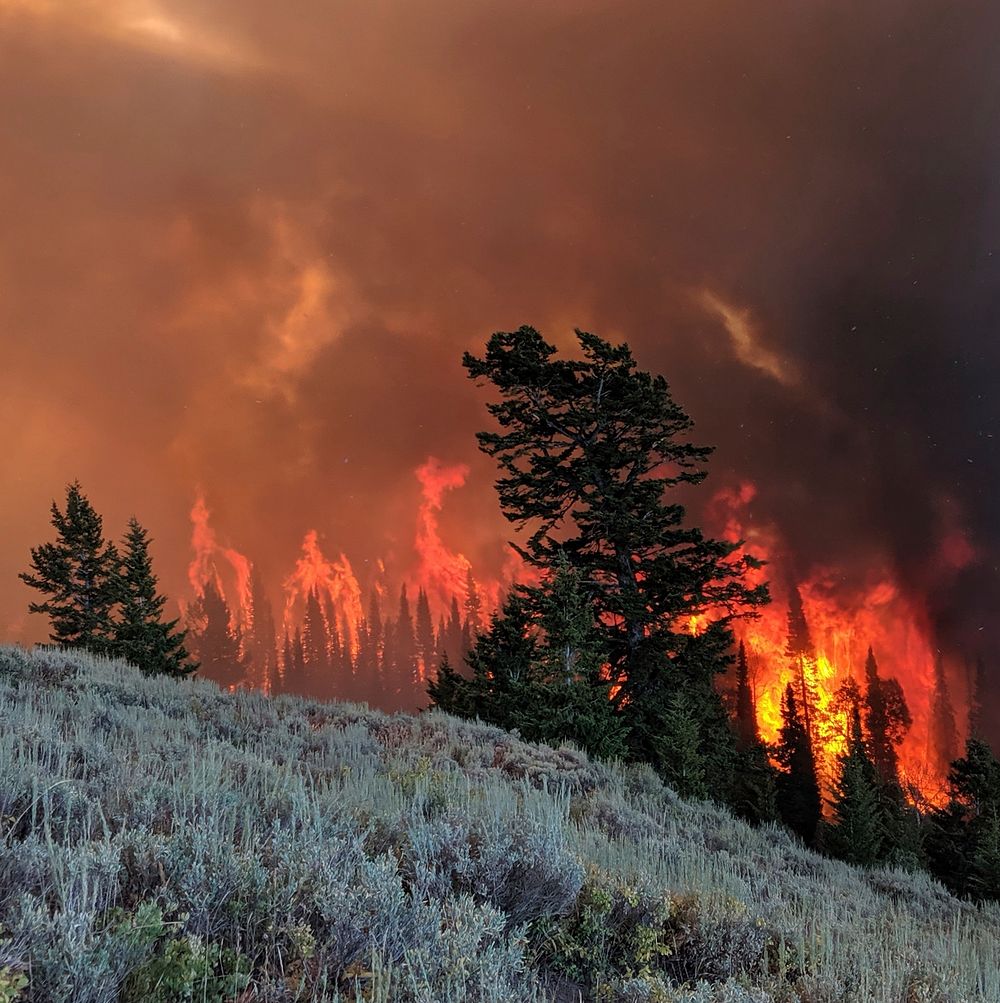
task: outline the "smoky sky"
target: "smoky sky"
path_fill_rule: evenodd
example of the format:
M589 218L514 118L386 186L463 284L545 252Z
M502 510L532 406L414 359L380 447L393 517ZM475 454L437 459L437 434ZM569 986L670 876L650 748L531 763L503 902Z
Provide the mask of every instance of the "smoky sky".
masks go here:
M990 648L998 638L1000 344L997 339L1000 10L995 4L800 2L468 2L176 0L0 0L0 471L0 620L7 637L38 637L43 627L25 618L26 589L16 581L31 545L48 537L48 503L78 477L115 533L133 511L152 529L163 585L183 594L192 497L203 489L220 535L256 560L277 589L307 529L316 528L329 552L345 551L362 573L378 558L408 561L419 490L412 471L429 455L472 465L469 485L449 498L441 529L476 562L498 561L506 531L472 433L485 423L482 395L465 379L460 357L495 331L530 323L564 347L577 326L632 345L642 366L665 373L703 442L717 447L704 493L749 479L759 489L749 517L781 529L783 576L828 564L850 582L881 561L924 603L941 644Z

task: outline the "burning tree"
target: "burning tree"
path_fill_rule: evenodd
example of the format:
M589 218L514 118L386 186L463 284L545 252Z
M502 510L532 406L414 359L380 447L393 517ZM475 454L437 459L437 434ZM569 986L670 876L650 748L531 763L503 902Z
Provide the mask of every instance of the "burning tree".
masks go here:
M682 689L706 760L718 758L723 748L734 748L731 734L717 723L725 720L713 682L732 660L732 622L768 601L767 585L747 586L744 573L759 566L737 543L707 538L699 528L685 526L685 509L677 500L677 488L702 482L712 448L693 445L687 438L693 421L673 399L665 378L638 370L628 345L613 345L590 333L576 332L582 359L555 359L556 349L531 327L492 335L482 359L467 353L463 362L471 378L491 384L501 398L488 406L501 431L478 433L480 448L499 463L498 491L503 513L520 530L531 529L525 544L516 548L528 564L551 575L562 553L590 588L593 627L613 690L615 708L629 727L631 754L654 762L663 758L665 725L677 712L675 694ZM520 589L527 603L539 609L546 593L545 585Z

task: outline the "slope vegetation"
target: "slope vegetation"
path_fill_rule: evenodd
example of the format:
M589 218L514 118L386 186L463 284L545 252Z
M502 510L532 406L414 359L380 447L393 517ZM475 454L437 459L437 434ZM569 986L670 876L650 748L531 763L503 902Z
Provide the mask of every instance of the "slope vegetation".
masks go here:
M590 762L578 750L527 745L506 732L438 715L390 716L358 706L220 690L211 683L143 677L130 666L75 654L2 648L0 657L0 999L51 1003L342 1000L503 1003L555 999L681 1003L850 1003L971 1003L1000 1000L1000 909L960 903L926 876L861 871L821 858L776 829L753 830L712 805L683 803L648 770Z

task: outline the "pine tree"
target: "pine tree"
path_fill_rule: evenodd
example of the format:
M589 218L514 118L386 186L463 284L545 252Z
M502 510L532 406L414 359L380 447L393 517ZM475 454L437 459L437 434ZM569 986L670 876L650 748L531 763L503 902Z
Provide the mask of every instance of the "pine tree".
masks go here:
M876 865L882 857L885 846L885 836L881 806L878 774L866 751L862 730L860 713L857 707L853 711L848 751L839 759L840 771L831 802L832 822L824 827L824 846L831 854L856 866L871 867Z
M302 632L302 651L305 670L306 693L315 697L331 697L330 665L328 653L329 643L327 627L317 590L313 589L307 596Z
M736 730L739 747L744 750L759 743L759 735L752 689L749 677L749 668L745 644L742 640L739 645L737 661L736 724Z
M178 619L163 621L163 614L166 598L157 592L157 578L153 572L147 532L133 516L123 540L121 564L116 583L116 593L119 605L119 617L113 625L112 653L130 662L147 674L162 674L179 677L191 675L197 668L184 646L188 631L177 630Z
M281 666L278 678L271 690L275 695L283 693L285 694L295 692L292 688L292 678L294 659L292 639L286 626L283 638Z
M971 663L969 673L969 699L968 732L970 738L982 740L984 736L982 699L987 685L987 679L984 660L981 656L977 656Z
M470 644L482 629L482 603L477 584L474 578L470 567L467 571L466 586L466 596L464 605L465 621L468 637Z
M251 570L250 589L250 621L251 627L247 645L251 661L251 667L255 686L270 692L278 683L277 635L272 606L267 594L266 587L259 569L254 563Z
M550 582L540 587L522 588L509 596L487 630L479 634L468 658L472 677L461 676L447 658L428 690L434 704L456 715L474 716L520 733L526 740L553 743L570 740L597 757L621 757L627 752L626 725L610 697L610 685L603 672L604 658L594 620L593 597L579 573L562 557Z
M51 523L57 534L57 540L31 549L31 571L19 574L21 581L48 597L44 602L29 603L29 611L50 617L50 639L53 644L69 648L82 648L100 654L106 654L114 647L113 622L116 603L116 573L118 558L114 545L104 540L102 520L82 491L79 481L67 486L65 511L60 511L54 500L51 507Z
M393 670L395 677L395 688L401 707L413 708L418 679L417 670L417 650L413 619L405 582L401 587L397 618L394 625L392 642L393 660Z
M939 773L946 774L952 762L958 756L958 734L943 657L939 654L935 661L931 716L931 736L930 761Z
M418 593L416 608L415 635L420 675L422 679L428 679L432 677L436 660L436 648L434 630L429 601L426 591L422 587Z
M790 590L787 626L788 635L786 649L797 683L797 703L812 744L817 741L818 723L817 719L818 689L816 678L816 655L803 605L800 588L796 585Z
M466 643L461 614L457 597L453 595L450 604L446 635L446 640L444 649L453 665L463 664L469 649Z
M878 673L878 667L872 648L869 647L865 664L866 692L864 702L864 721L871 758L877 772L883 784L899 787L899 767L897 747L902 741L912 722L902 689L897 680L881 678Z
M821 813L821 802L813 747L796 702L795 687L789 682L784 694L781 711L783 723L774 755L782 769L777 782L778 806L783 822L809 845L814 841Z
M965 756L952 764L948 781L950 799L947 807L935 810L931 816L931 831L928 847L932 871L955 893L980 898L1000 899L1000 764L987 744L971 738L967 743Z
M233 624L229 607L215 582L210 578L206 583L202 594L188 609L189 632L194 652L198 659L202 673L226 688L234 686L244 681L246 667L241 652L240 638Z
M687 692L678 688L668 697L663 719L663 731L657 742L657 765L666 782L679 794L685 797L706 798L708 793L706 766L702 748L702 739L699 719L691 706Z
M463 361L471 379L488 381L501 398L488 406L501 431L478 433L479 448L499 462L498 490L503 513L513 524L531 531L519 552L529 565L551 573L560 550L594 588L594 615L611 678L619 685L615 701L629 727L631 756L648 760L655 758L674 691L685 689L701 732L721 721L714 743L736 745L712 683L732 660L732 621L768 599L766 587L747 587L745 572L760 565L742 553L738 543L709 539L700 530L685 526L685 508L676 502L677 488L702 482L711 450L686 441L693 422L672 398L665 379L638 370L628 345L614 346L591 334L576 332L583 359L559 359L537 331L526 327L492 335L482 359L467 353ZM716 616L696 635L686 629L690 617L711 610Z

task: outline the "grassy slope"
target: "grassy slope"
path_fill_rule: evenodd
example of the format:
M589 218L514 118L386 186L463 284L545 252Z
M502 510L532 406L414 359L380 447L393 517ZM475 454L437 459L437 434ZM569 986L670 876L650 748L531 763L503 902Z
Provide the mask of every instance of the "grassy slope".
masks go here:
M220 691L210 683L146 679L126 665L52 652L0 648L0 925L0 997L19 971L31 978L20 998L35 1001L305 1000L342 999L500 1001L542 999L541 977L560 969L582 985L591 972L600 998L634 1000L930 1003L1000 999L1000 911L957 902L927 877L856 870L806 851L779 830L754 831L713 806L681 802L648 771L591 763L576 750L530 746L501 731L439 715L389 716L361 707Z

